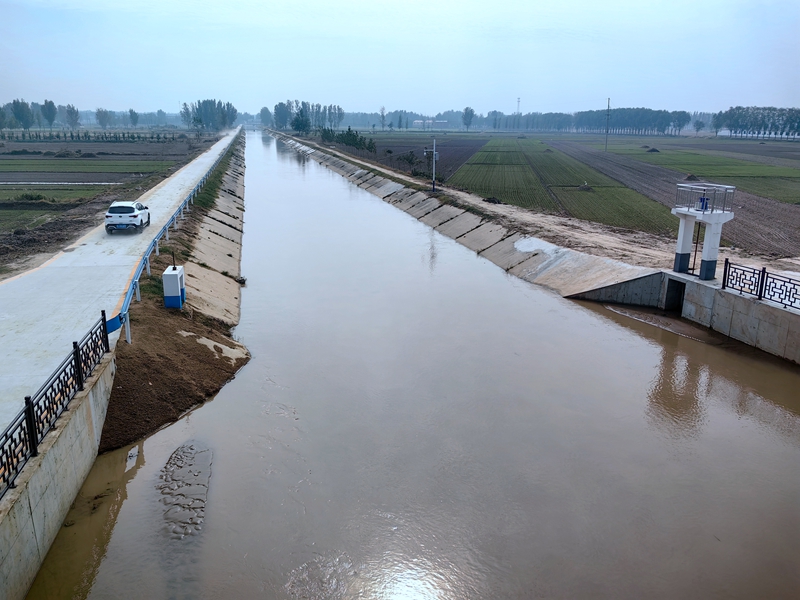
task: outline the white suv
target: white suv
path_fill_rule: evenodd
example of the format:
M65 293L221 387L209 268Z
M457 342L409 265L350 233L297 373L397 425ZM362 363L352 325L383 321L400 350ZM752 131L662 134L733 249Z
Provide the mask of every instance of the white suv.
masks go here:
M150 214L148 208L137 201L119 201L111 204L105 216L105 225L106 231L110 234L117 230L133 229L135 231L142 231L144 227L150 224Z

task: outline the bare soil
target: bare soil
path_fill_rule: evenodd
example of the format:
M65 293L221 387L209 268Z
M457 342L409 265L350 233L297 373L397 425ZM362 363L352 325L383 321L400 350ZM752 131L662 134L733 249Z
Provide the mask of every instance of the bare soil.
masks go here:
M239 346L230 336L230 327L188 310L165 309L160 299L149 297L131 306L131 327L133 343L129 345L122 339L118 342L116 352L117 370L99 449L101 453L129 444L180 418L186 412L212 398L236 373L247 362L248 358L231 361L222 355L222 347ZM201 336L219 344L217 354L197 341ZM177 332L191 333L196 335L183 335ZM162 272L166 265L160 265Z

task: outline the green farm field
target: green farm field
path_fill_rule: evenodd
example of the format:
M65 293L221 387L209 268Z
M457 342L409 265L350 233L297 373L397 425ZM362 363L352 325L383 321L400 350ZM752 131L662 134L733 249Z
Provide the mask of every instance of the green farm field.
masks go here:
M756 195L794 204L800 204L800 160L796 160L795 146L800 150L800 144L789 142L770 142L769 147L755 140L741 141L682 138L625 138L609 140L609 151L643 162L667 168L683 174L692 174L701 179L715 183L731 185ZM586 144L599 149L603 147L602 141L596 139ZM647 152L652 148L656 148L659 152ZM776 164L766 164L772 158ZM796 163L797 167L787 166ZM746 160L749 155L753 160Z
M39 186L23 185L19 186L7 185L2 185L0 188L0 202L3 202L15 199L23 194L34 194L44 196L52 201L59 202L68 202L92 197L105 190L105 186Z
M586 165L550 147L542 140L534 138L517 139L507 138L493 138L448 180L448 184L464 189L485 197L495 197L506 203L543 212L562 212L577 218L614 226L661 234L673 234L677 229L677 220L666 207L626 187Z
M537 177L528 165L510 164L474 164L469 162L458 170L455 175L448 180L449 185L467 190L486 198L497 198L506 203L543 212L555 213L559 212L557 206Z

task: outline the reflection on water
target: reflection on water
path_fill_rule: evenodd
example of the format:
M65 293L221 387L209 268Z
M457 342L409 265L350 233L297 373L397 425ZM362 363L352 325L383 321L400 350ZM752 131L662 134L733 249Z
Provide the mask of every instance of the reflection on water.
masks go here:
M661 325L680 330L684 335L678 335L641 323L648 320L649 315L643 313L641 321L620 316L620 311L635 314L634 310L603 307L586 303L587 308L635 332L639 336L657 343L661 355L658 372L648 392L649 403L648 416L652 423L666 434L677 438L695 436L701 431L709 402L717 400L724 403L738 416L751 418L800 447L800 394L794 384L794 376L800 375L800 369L781 360L697 326L683 322L667 323L665 319L653 319ZM706 342L698 345L693 339L701 339ZM725 352L719 352L718 347L725 347Z
M279 143L252 133L247 152L247 205L243 269L248 278L237 335L254 357L215 399L141 443L149 459L122 488L127 494L113 518L104 519L105 541L98 551L50 552L36 586L56 598L515 598L622 598L793 597L800 588L800 514L798 368L720 343L703 343L592 305L567 301L516 279L462 247ZM112 462L120 480L126 455L100 458L95 471ZM91 533L94 521L76 519L56 543L82 528ZM161 493L168 479L176 495ZM82 583L71 572L87 574Z
M87 597L105 553L120 510L127 497L127 485L145 463L142 443L98 457L88 478L84 483L65 520L62 530L49 552L47 559L27 596L31 599Z

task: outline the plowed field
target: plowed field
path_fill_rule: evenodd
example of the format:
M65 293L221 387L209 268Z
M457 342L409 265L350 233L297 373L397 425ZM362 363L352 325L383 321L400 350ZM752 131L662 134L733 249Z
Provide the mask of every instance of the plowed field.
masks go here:
M792 205L768 198L759 197L742 190L737 190L734 212L736 217L723 228L723 237L727 241L750 252L768 254L779 257L800 256L800 206ZM576 142L551 140L549 144L575 159L618 181L624 185L668 207L673 207L677 183L685 183L685 175L671 169L641 161L627 156L594 149Z

